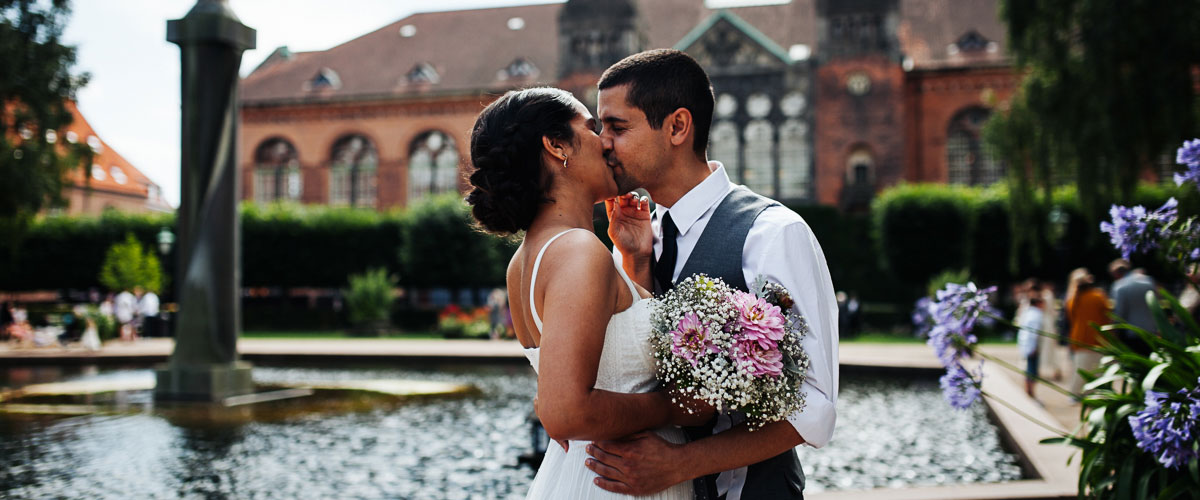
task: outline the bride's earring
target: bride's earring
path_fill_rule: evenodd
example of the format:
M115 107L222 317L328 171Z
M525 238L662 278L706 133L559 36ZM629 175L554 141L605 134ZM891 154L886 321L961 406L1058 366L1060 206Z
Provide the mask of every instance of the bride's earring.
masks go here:
M563 162L563 167L565 170L568 166L568 158L565 156L564 155Z

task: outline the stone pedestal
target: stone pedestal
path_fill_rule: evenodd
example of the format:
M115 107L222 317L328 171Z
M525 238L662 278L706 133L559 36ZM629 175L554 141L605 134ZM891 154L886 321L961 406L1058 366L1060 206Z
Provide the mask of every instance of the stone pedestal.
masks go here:
M240 221L237 208L239 188L236 162L239 69L243 52L255 47L255 31L241 23L229 8L227 0L198 0L194 8L182 19L167 22L167 39L181 47L181 102L182 106L181 169L181 202L177 215L177 260L175 283L179 305L174 332L175 347L168 364L157 372L156 399L218 401L230 396L254 392L249 365L239 360L236 346L240 319Z
M241 360L230 363L216 363L205 365L191 365L161 366L156 371L156 397L182 401L217 402L231 396L246 394L254 391L250 364Z

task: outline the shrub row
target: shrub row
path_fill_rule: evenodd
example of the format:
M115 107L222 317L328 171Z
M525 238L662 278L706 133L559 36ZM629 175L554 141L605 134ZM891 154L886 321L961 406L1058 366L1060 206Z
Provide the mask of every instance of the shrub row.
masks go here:
M1030 215L1022 220L1036 227L1020 229L1035 236L1013 246L1014 230L1010 194L1004 185L985 188L923 184L897 186L881 193L872 204L872 236L882 268L901 282L909 293L920 295L931 277L945 270L967 269L974 280L989 284L1007 284L1030 276L1063 282L1070 270L1080 266L1103 272L1107 263L1118 256L1105 234L1100 232L1099 223L1109 217L1091 218L1083 213L1075 189L1069 186L1055 189L1048 204L1041 196L1019 206ZM1142 185L1136 190L1133 202L1155 210L1172 196L1179 198L1181 213L1198 213L1200 199L1193 189L1179 189L1174 186ZM1162 266L1160 262L1135 256L1134 265L1148 268L1153 273Z
M380 267L400 277L400 287L488 287L503 284L505 267L516 244L475 230L465 206L454 196L434 197L405 211L381 212L311 206L242 204L241 215L242 284L247 287L304 287L345 288L349 275ZM0 255L0 291L100 288L98 277L106 250L130 233L147 248L158 249L157 234L164 228L174 231L173 215L132 215L113 212L98 217L54 216L38 220L10 255ZM174 283L174 253L161 259L168 282Z

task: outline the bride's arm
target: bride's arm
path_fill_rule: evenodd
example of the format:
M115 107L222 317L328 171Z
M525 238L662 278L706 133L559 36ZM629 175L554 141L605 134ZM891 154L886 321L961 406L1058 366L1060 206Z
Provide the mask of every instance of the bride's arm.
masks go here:
M539 309L544 320L540 346L538 389L538 414L549 436L555 439L595 440L616 439L642 430L669 425L674 413L668 398L663 392L635 394L617 393L594 388L606 329L620 291L612 262L605 248L598 240L579 234L550 247L543 260L535 294L543 297Z

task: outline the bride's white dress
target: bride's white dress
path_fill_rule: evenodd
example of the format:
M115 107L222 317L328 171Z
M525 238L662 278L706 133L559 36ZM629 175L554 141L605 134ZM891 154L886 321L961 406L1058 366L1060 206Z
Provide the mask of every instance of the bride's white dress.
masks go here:
M656 389L655 363L649 342L651 301L640 297L633 283L620 267L616 266L618 272L629 287L634 301L630 307L612 316L607 326L595 387L607 391L629 393L642 393ZM632 497L605 491L592 482L597 475L585 467L587 441L570 441L567 452L556 442L551 440L543 462L532 483L527 499L627 499ZM693 498L692 483L688 480L659 493L639 498L670 500L689 500ZM547 247L568 230L554 236L543 246L535 260L529 302L535 325L541 332L543 324L534 305L533 292L541 259ZM654 431L668 441L682 445L686 439L681 429L670 427ZM539 348L526 348L525 353L536 373L539 363Z

